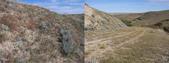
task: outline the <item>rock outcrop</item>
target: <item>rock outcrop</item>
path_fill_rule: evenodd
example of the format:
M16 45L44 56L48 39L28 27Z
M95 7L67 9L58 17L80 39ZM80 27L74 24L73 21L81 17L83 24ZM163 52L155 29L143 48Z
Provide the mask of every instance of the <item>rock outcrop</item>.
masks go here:
M101 31L112 30L118 30L118 29L127 27L122 21L115 17L109 14L105 13L101 11L98 11L98 10L91 7L87 4L86 3L84 7L85 9L85 30L95 30L99 31L103 30Z

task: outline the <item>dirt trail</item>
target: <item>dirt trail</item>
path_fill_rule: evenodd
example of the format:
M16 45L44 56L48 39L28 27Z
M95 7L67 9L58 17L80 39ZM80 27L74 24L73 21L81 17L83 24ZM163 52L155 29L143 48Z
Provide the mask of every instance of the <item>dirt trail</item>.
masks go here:
M84 60L86 60L90 61L88 62L99 63L95 61L100 60L97 58L101 58L104 53L108 51L114 51L114 50L119 48L126 44L131 44L137 42L136 40L143 36L146 30L140 29L133 31L124 33L119 35L114 35L116 36L112 35L96 40L90 41L85 42L85 47L86 45L85 50L87 52L84 52L88 54L87 56L86 54L86 59ZM99 45L102 45L100 48Z
M113 36L115 35L110 35L106 37L102 38L99 38L95 40L89 41L85 41L88 42L84 44L86 45L90 45L95 44L102 41L109 40L109 39L121 37L126 36L130 34L132 34L132 32L128 33L122 33L118 35Z

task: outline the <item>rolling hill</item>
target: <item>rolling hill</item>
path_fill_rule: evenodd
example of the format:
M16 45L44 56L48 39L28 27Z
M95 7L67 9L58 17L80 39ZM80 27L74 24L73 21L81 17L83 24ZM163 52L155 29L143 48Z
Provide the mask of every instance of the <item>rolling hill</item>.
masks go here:
M124 20L131 21L143 15L143 13L118 13L116 14L111 14L114 16L120 19L120 20Z
M148 27L156 29L161 29L167 32L169 32L169 23L168 25L169 21L169 10L164 10L160 11L154 11L143 13L135 13L121 14L112 15L115 16L124 22L126 22L124 23L131 26L135 26Z
M134 20L132 21L134 21L133 24L133 25L142 26L150 27L160 29L166 30L164 31L169 32L169 10L163 10L165 11L160 11L148 12L143 15L139 17Z

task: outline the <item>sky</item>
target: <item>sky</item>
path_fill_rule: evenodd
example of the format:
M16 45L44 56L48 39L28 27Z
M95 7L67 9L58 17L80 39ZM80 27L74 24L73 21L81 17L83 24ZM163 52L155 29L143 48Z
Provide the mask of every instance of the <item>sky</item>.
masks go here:
M86 0L86 3L93 7L103 11L114 13L139 13L151 11L167 10L169 10L169 0Z
M131 12L136 13L138 13L150 11L154 11L165 10L169 9L169 0L20 0L18 1L26 4L37 5L48 9L55 12L63 14L78 14L83 13L84 9L83 10L83 5L85 2L91 6L98 9L106 12L117 13L133 13Z
M83 13L83 8L84 0L18 0L18 2L26 4L35 5L45 8L46 8L52 11L63 14L78 14Z

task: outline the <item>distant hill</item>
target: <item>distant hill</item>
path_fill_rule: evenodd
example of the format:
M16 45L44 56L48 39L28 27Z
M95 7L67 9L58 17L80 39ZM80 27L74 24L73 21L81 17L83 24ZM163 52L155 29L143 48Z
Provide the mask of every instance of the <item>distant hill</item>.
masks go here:
M116 30L122 28L127 27L122 21L117 18L111 15L98 10L93 8L86 4L85 5L84 9L85 7L85 30L90 30L101 31L112 30Z
M145 26L154 28L158 28L163 29L168 32L169 32L169 10L166 10L162 11L158 11L143 13L145 14L133 20L132 24L136 26Z
M117 14L112 14L112 16L114 16L121 20L123 22L128 26L133 26L132 23L133 20L143 15L143 13L115 13Z
M143 15L143 13L121 13L119 14L111 14L114 16L120 19L120 20L124 20L131 21Z
M0 0L0 63L82 63L83 61L83 52L84 46L83 37L83 24L80 22L83 20L80 16L63 15L53 12L52 12L47 9L36 6L23 4L15 2L14 0Z
M162 11L154 11L143 13L127 13L115 14L111 14L114 16L118 18L126 24L126 25L131 26L136 26L149 27L157 29L162 29L167 32L169 32L169 23L168 25L169 21L169 10L164 10Z

